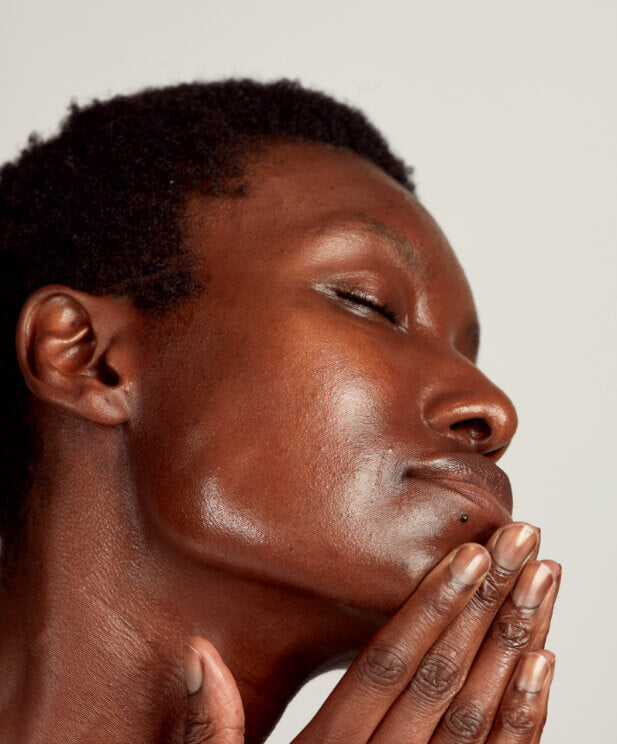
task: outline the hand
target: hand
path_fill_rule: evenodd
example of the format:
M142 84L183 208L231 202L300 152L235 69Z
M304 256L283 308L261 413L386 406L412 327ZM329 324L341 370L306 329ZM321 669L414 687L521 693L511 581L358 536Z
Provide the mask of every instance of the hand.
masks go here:
M548 692L554 669L554 654L543 649L562 570L553 560L536 561L540 532L522 523L513 523L497 530L485 547L470 542L459 547L434 567L395 615L375 635L352 664L314 717L292 744L318 744L322 742L344 742L348 744L449 744L482 742L488 744L538 744L546 716ZM199 637L188 639L199 655L192 658L190 648L185 651L189 692L185 744L241 744L244 739L244 714L240 695L231 673L212 644Z

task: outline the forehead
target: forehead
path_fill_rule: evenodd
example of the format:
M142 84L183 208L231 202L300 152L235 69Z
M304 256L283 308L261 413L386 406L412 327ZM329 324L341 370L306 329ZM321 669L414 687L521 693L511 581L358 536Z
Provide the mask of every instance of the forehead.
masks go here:
M375 165L352 152L328 146L305 143L274 143L248 162L244 171L245 195L213 198L196 196L189 200L187 209L189 245L205 257L212 270L212 257L218 265L235 266L246 270L282 261L306 248L337 239L369 243L379 249L378 243L397 256L401 266L429 290L455 295L469 307L468 315L474 315L473 299L463 271L443 232L430 214L410 192Z

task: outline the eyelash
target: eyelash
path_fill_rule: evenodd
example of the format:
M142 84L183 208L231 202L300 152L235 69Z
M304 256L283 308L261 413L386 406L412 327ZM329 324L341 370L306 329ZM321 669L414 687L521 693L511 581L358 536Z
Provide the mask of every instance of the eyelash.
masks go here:
M338 291L337 293L339 297L352 301L374 310L388 319L392 324L398 324L398 317L393 307L389 303L380 304L376 303L360 292L356 290L350 291Z

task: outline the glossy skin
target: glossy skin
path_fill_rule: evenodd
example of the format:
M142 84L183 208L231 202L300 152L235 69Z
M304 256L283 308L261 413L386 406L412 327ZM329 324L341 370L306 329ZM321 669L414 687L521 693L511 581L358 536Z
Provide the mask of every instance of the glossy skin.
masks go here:
M464 463L498 459L514 435L517 417L509 398L476 368L477 318L469 285L442 231L415 198L376 167L354 154L314 145L275 144L248 171L249 196L189 200L185 226L189 248L202 258L206 292L162 322L149 322L125 298L95 297L58 285L38 289L25 304L17 328L17 354L48 444L32 494L35 505L29 527L28 557L17 565L12 587L2 593L0 663L12 673L0 700L0 722L20 743L34 741L37 730L76 742L75 730L101 740L180 741L183 709L181 645L189 634L211 639L237 680L247 717L249 742L263 740L298 687L319 671L349 662L381 624L397 610L430 569L455 546L466 541L483 542L510 517L507 496L485 508L448 487L413 477L416 468L445 456L464 456ZM359 290L391 306L395 320L336 294ZM409 266L401 256L413 250Z
M212 234L199 224L200 204L192 205L191 248L212 258L213 278L208 300L189 319L194 331L168 349L161 369L149 359L144 364L155 373L139 396L143 414L135 425L137 478L149 498L142 507L178 550L191 550L197 560L218 563L230 570L299 588L356 607L392 613L435 561L460 540L487 538L496 525L459 496L404 477L405 465L463 452L487 453L505 447L515 432L516 418L511 402L474 366L474 304L462 271L441 231L418 202L375 168L350 155L333 154L318 148L287 148L259 168L254 196L221 206ZM326 288L350 289L354 286L391 305L409 327L402 330L377 313L326 294ZM361 220L377 220L417 245L418 263L407 271L378 230ZM491 430L476 442L470 419L482 419ZM177 374L189 358L192 364L184 385L177 385ZM465 511L471 517L463 527L458 517ZM182 500L168 497L182 489Z

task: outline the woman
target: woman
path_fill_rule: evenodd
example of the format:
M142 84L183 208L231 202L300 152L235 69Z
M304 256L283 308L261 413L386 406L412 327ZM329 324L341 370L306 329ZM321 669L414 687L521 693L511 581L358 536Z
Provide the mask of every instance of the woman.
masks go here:
M0 658L9 677L0 702L0 729L10 742L140 742L263 741L298 688L324 670L354 663L299 740L357 742L538 741L555 657L543 648L561 570L554 561L537 561L539 530L523 523L511 524L511 493L506 476L495 464L515 434L516 415L510 400L477 369L478 321L466 278L441 230L417 199L409 170L359 112L291 82L224 81L151 90L72 110L59 135L44 143L34 137L16 162L2 168L0 184L6 408Z

